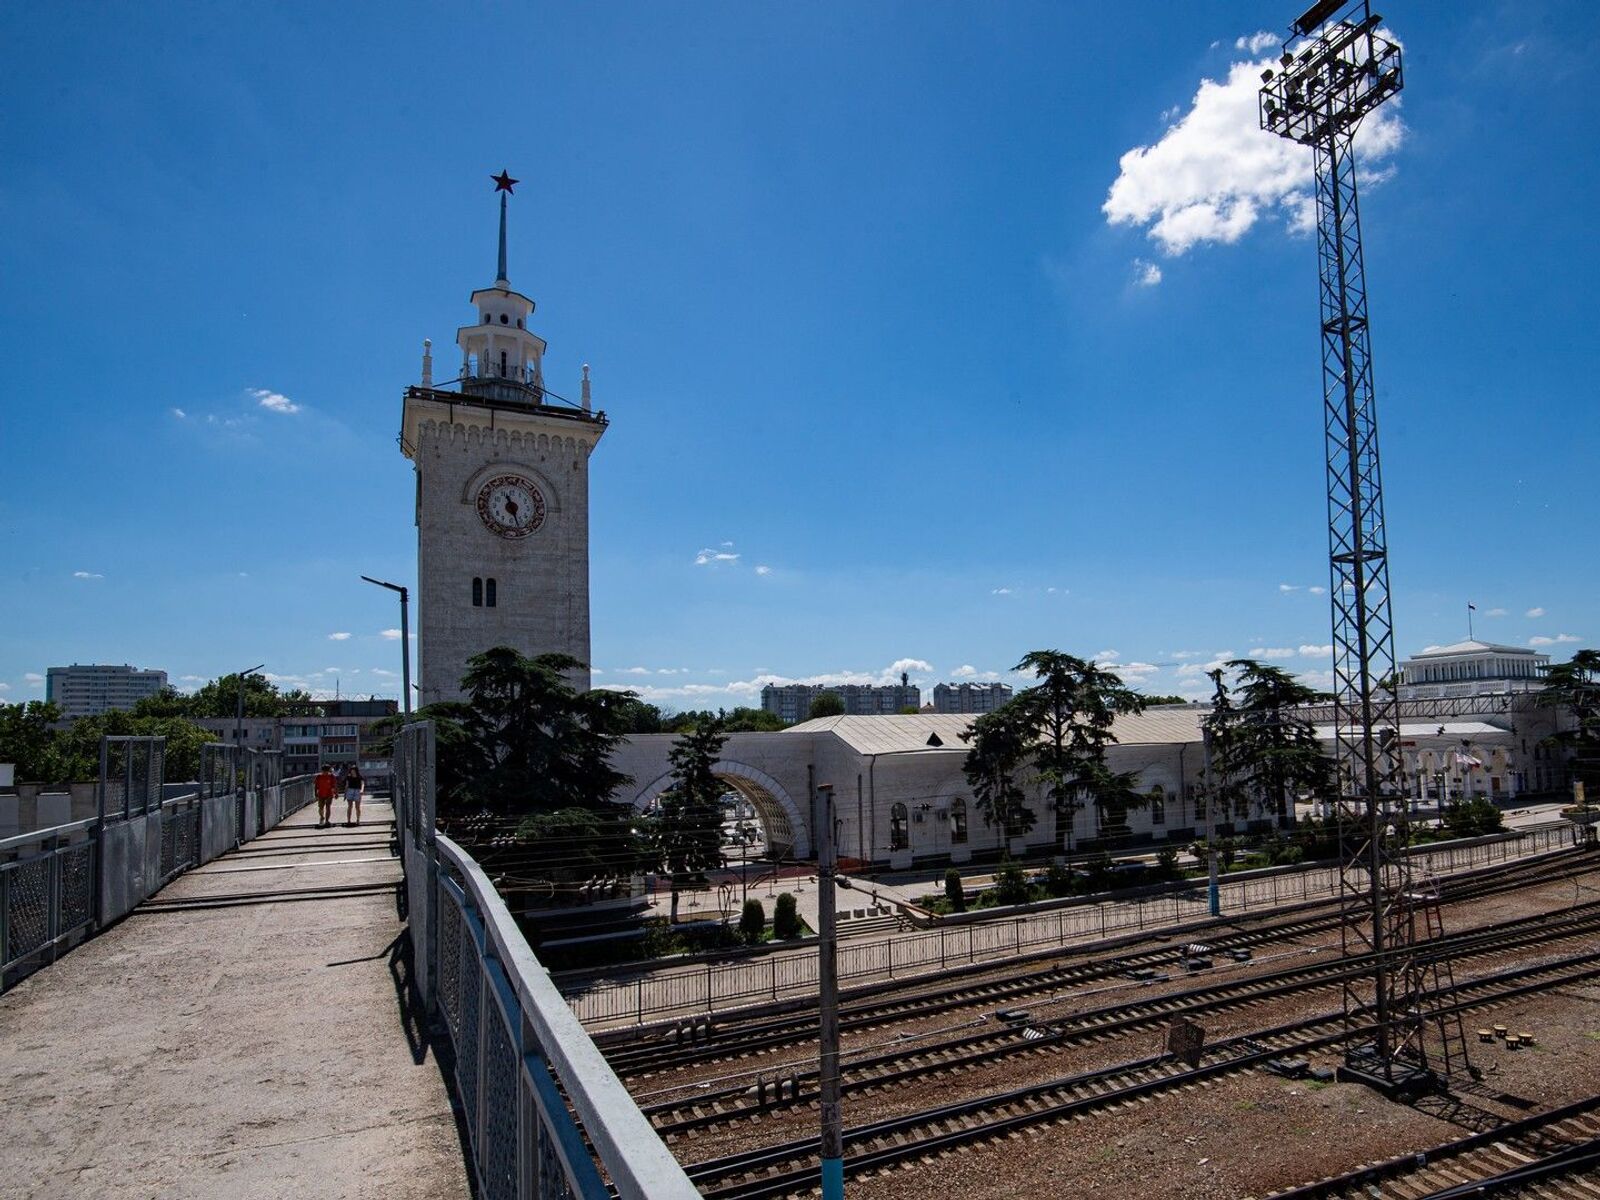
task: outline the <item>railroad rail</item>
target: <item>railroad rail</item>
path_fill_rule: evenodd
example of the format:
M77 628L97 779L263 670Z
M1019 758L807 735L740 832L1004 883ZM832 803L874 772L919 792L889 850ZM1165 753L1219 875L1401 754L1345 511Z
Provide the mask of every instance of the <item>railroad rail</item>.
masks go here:
M1126 977L1136 972L1182 967L1188 942L1175 942L1094 962L1063 962L1063 958L1081 958L1087 951L1049 951L1033 959L1051 964L1043 969L993 979L993 965L962 966L944 976L934 987L926 977L852 990L841 1007L841 1031L846 1033L966 1008L1013 1003L1073 986ZM695 1064L752 1056L811 1042L817 1033L814 1003L783 1002L779 1006L744 1010L738 1016L635 1028L596 1036L614 1070L626 1079L637 1080L659 1071ZM1453 883L1443 900L1452 905L1519 888L1556 881L1596 869L1593 855L1565 855L1555 860L1500 866ZM1324 912L1268 920L1249 929L1205 937L1205 943L1219 956L1250 950L1267 943L1309 937L1337 928L1341 919L1337 909L1323 903ZM972 980L964 985L951 982L956 979Z
M920 1046L897 1048L848 1062L841 1087L846 1094L880 1088L931 1075L971 1069L1018 1055L1058 1051L1069 1047L1167 1026L1173 1018L1225 1011L1289 995L1335 987L1346 978L1370 969L1364 957L1308 964L1051 1018L1026 1018L998 1025L986 1019L982 1030ZM816 1067L795 1065L763 1072L754 1083L747 1081L713 1090L692 1082L669 1090L689 1093L644 1107L660 1135L680 1137L753 1117L776 1108L816 1100ZM1449 937L1434 953L1446 953L1459 963L1533 945L1546 945L1600 932L1599 900L1564 913L1510 921Z
M1504 1194L1531 1185L1535 1187L1573 1172L1600 1168L1600 1095L1424 1150L1365 1165L1349 1172L1272 1194L1269 1200L1363 1200L1381 1194L1402 1194L1436 1200ZM1553 1191L1529 1194L1572 1195Z
M993 1139L1029 1125L1059 1121L1261 1066L1272 1060L1335 1045L1346 1037L1342 1010L1213 1043L1195 1067L1187 1067L1169 1055L1155 1056L846 1129L845 1173L849 1176L940 1153L955 1146ZM818 1139L811 1137L692 1164L685 1170L706 1200L786 1196L815 1188ZM1593 952L1458 983L1441 991L1439 1011L1459 1013L1556 987L1600 977L1600 960Z

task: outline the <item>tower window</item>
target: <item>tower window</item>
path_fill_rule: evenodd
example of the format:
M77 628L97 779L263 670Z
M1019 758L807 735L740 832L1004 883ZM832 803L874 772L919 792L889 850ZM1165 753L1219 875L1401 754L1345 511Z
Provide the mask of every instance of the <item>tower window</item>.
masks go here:
M484 600L483 578L479 577L473 577L471 587L472 605L475 607L482 607Z
M523 319L519 317L516 321L516 327L520 329L523 328Z
M485 598L485 607L495 607L497 603L497 586L496 581L493 577L486 579Z
M491 316L489 313L485 312L483 316L483 323L487 324L491 323Z
M503 313L500 316L500 323L504 325L508 323L508 318L507 314Z

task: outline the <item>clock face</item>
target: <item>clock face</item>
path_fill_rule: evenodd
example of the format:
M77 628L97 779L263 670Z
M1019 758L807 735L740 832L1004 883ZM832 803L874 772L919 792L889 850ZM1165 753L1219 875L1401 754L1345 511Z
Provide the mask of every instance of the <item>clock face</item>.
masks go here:
M476 506L480 518L491 531L504 538L517 539L528 536L543 524L546 514L545 500L533 482L519 475L509 474L491 478L481 488L477 497Z

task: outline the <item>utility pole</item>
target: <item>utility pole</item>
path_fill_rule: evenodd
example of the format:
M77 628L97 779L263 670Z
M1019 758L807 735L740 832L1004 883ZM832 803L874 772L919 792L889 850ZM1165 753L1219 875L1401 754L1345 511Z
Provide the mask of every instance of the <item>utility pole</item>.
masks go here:
M1220 915L1220 896L1218 864L1214 838L1216 802L1212 772L1212 732L1205 728L1202 732L1204 759L1203 766L1207 804L1207 816L1208 908L1209 914L1214 917Z
M239 673L236 706L236 718L235 741L236 746L242 746L244 741L242 726L245 704L245 681L249 675L263 668L265 664L259 664Z
M839 1035L837 993L835 897L836 854L834 820L834 786L818 786L819 849L818 892L819 924L820 1102L822 1200L843 1200L843 1177L842 1124L840 1102Z

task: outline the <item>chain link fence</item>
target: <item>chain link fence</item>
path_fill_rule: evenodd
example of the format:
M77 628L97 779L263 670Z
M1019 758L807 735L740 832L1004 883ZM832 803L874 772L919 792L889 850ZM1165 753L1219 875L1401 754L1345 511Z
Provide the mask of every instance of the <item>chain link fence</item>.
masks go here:
M96 817L0 841L0 991L5 989L132 909L177 876L270 829L313 798L312 776L282 779L282 754L211 742L201 746L199 788L192 794L163 800L165 743L161 737L104 737L101 746Z
M932 974L953 965L997 960L1149 929L1178 928L1210 919L1204 881L1172 886L1167 892L1122 900L1069 904L1033 914L969 919L967 923L910 934L845 942L837 950L838 979L862 981ZM574 1012L586 1023L642 1022L658 1016L707 1012L815 991L819 984L815 948L797 952L778 952L736 962L703 962L664 968L627 980L565 985L562 990ZM1248 879L1225 880L1219 887L1222 914L1241 915L1339 895L1341 873L1339 867L1285 868ZM1418 875L1442 876L1573 846L1570 830L1551 827L1472 844L1413 851L1413 866Z
M427 1010L440 1018L454 1051L456 1089L468 1135L468 1159L481 1195L489 1200L600 1200L614 1195L627 1200L689 1200L699 1194L568 1008L482 869L466 851L435 831L435 732L428 721L406 726L396 738L393 761L395 816L401 835L413 968Z

